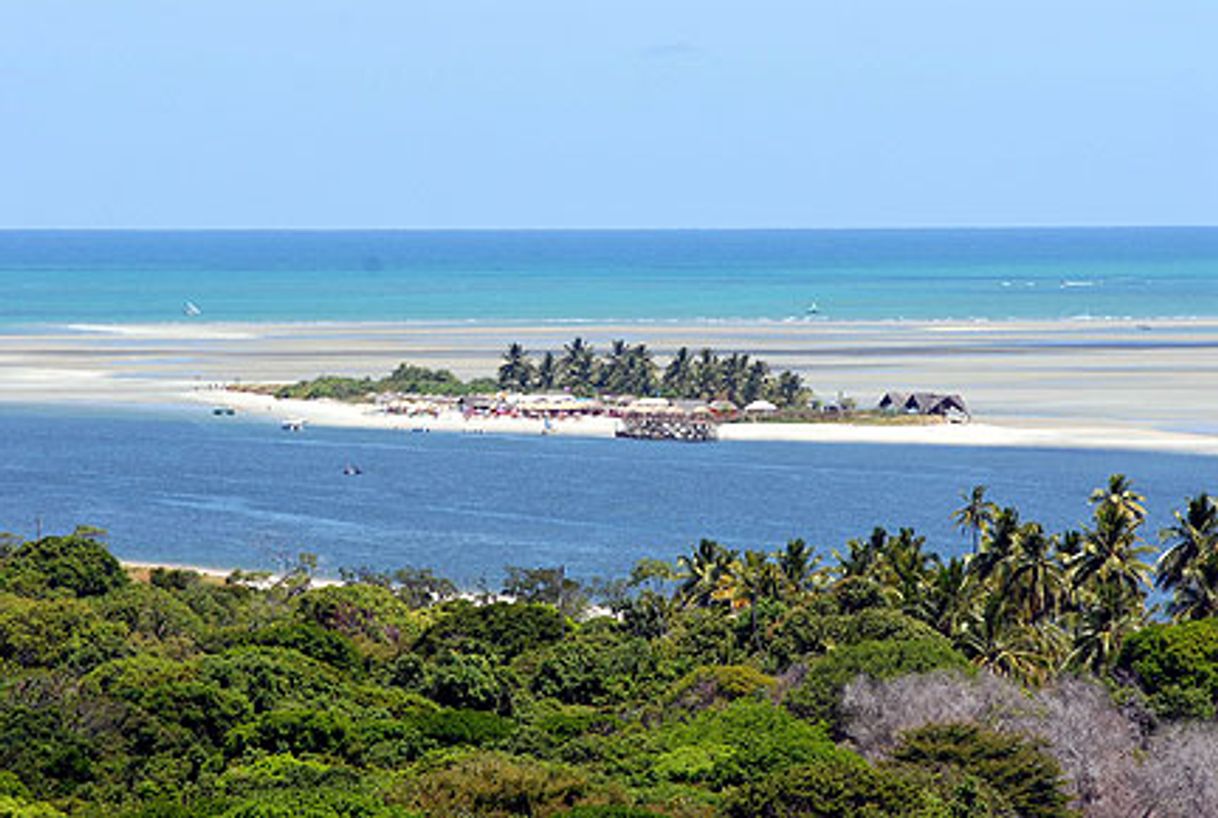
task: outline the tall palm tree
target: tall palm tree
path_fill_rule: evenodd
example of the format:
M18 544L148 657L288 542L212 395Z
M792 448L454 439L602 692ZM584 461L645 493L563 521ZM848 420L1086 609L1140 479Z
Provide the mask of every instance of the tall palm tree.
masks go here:
M1012 557L1002 593L1022 621L1035 625L1056 614L1063 600L1066 583L1064 568L1056 557L1053 539L1046 536L1039 523L1032 522L1024 525L1020 533L1015 551Z
M733 558L718 576L717 587L713 595L714 600L727 602L733 611L745 608L749 610L751 640L756 644L759 636L757 616L758 603L779 598L785 583L781 568L770 560L770 554L757 550L747 550L742 558Z
M881 562L889 536L886 529L876 526L867 539L852 539L847 541L848 553L844 554L834 550L834 556L838 563L834 571L841 579L845 579L871 576Z
M564 346L564 352L560 362L560 385L580 392L589 392L594 389L596 378L596 361L594 348L580 337L575 337L573 341Z
M1099 585L1094 592L1088 594L1080 613L1072 650L1068 658L1068 665L1102 676L1111 668L1125 639L1145 624L1147 616L1142 597L1129 593L1116 584Z
M1120 504L1101 501L1095 508L1093 526L1085 530L1082 551L1071 560L1073 584L1077 587L1092 583L1115 586L1130 594L1139 594L1150 573L1150 567L1143 557L1154 550L1139 543L1138 529L1143 521Z
M1133 489L1131 481L1124 475L1119 473L1109 476L1107 486L1093 490L1090 497L1090 502L1097 507L1105 505L1113 506L1120 514L1129 517L1138 522L1144 520L1146 513L1144 505L1145 497Z
M748 366L741 391L741 400L747 404L762 397L766 387L769 374L769 367L762 361L755 361Z
M503 363L498 370L498 379L500 387L527 390L533 380L533 366L524 347L518 343L512 343L503 357Z
M816 578L819 559L811 550L803 539L795 539L787 542L784 549L777 554L777 562L781 572L790 588L797 592L806 589Z
M628 347L625 357L625 384L626 390L637 395L653 395L656 391L656 368L650 352L644 343Z
M1160 539L1168 548L1159 559L1156 571L1156 585L1168 590L1174 589L1183 583L1190 568L1218 553L1218 504L1207 494L1203 493L1188 500L1186 512L1174 511L1175 525L1165 528L1160 533Z
M694 369L694 373L699 397L709 400L718 397L722 388L721 366L718 356L709 348L703 348L699 353Z
M926 591L927 601L926 606L930 616L929 623L944 635L950 638L954 637L970 611L974 600L967 581L966 561L959 558L952 558L948 562L939 564L932 572L928 580Z
M693 360L690 352L687 347L682 346L676 351L666 367L663 374L662 383L665 390L676 397L693 397L690 393L693 386Z
M1018 510L1013 507L1006 507L993 512L983 532L983 537L977 551L968 558L968 566L970 577L974 583L983 584L987 582L1006 565L1016 551L1022 528Z
M991 594L964 622L955 642L975 666L987 669L994 673L1028 683L1038 684L1048 678L1056 668L1065 649L1062 635L1052 627L1041 627L1011 622L1006 616L1004 600L997 594Z
M961 495L964 505L953 513L952 517L961 531L971 533L974 553L978 551L981 535L992 521L994 516L998 509L996 504L986 498L987 487L983 485L975 485L970 492Z
M558 365L553 352L547 351L544 355L536 370L534 384L538 388L544 390L549 390L554 388L557 383L558 377Z
M720 579L729 569L736 556L735 552L712 540L702 539L691 554L678 556L677 562L681 583L677 595L688 605L703 607L712 604L720 585Z
M775 401L781 406L788 408L798 406L805 394L805 389L801 377L796 373L789 371L783 371L778 377L774 392Z
M901 601L902 610L909 615L927 621L933 617L929 607L929 595L925 592L939 562L936 556L924 550L925 538L917 535L911 528L902 528L896 537L889 538L885 545L880 576L882 582L896 591Z

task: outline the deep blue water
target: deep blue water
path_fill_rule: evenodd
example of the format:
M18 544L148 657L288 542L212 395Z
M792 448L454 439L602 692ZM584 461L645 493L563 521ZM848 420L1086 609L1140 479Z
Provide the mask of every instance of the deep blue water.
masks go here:
M1119 452L762 443L672 444L590 439L457 435L311 428L297 436L264 421L213 418L202 410L107 414L0 408L0 528L31 536L38 517L45 532L62 532L82 522L109 528L114 551L127 558L227 567L273 568L275 552L313 551L321 555L323 572L332 575L342 566L428 565L469 585L482 576L496 583L504 565L565 565L576 575L621 575L641 556L673 557L704 535L738 547L773 548L799 535L826 551L879 525L916 527L941 554L959 553L967 545L948 520L961 492L979 482L990 486L994 497L1057 529L1080 524L1087 517L1087 494L1113 471L1128 472L1148 496L1152 512L1149 533L1170 522L1170 508L1198 490L1218 491L1218 458ZM343 478L341 471L347 461L363 467L363 476Z
M1218 315L1218 228L816 231L554 231L424 232L398 231L274 232L0 231L0 327L82 323L186 321L181 308L188 299L203 309L195 321L466 321L807 319L814 302L818 317L848 320L978 318L1160 317Z

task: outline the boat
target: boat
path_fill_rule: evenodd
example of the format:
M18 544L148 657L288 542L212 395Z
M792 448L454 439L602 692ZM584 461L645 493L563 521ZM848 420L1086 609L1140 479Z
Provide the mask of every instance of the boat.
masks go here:
M342 472L344 476L356 476L362 474L362 470L356 465L349 463L344 466Z
M215 416L231 416L235 415L235 409L228 406L217 406L212 408L212 414Z
M805 311L806 315L815 315L819 314L820 310L818 303L816 301L812 301L807 307Z
M197 316L202 314L202 311L200 307L192 301L186 300L183 305L182 310L185 315L191 317Z
M290 431L297 432L302 431L306 423L306 420L302 418L286 418L281 423L281 428L286 431Z

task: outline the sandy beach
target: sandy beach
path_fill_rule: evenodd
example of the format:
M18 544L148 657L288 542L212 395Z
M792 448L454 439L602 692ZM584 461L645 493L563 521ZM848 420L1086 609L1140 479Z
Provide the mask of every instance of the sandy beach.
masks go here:
M520 341L533 352L555 351L577 334L601 347L614 337L647 344L661 360L681 346L747 353L766 359L775 369L793 368L822 396L848 395L868 407L887 389L949 391L963 393L976 417L972 424L886 427L845 425L735 424L721 427L720 439L1153 449L1218 455L1218 320L1155 321L1075 320L1028 322L708 323L492 325L480 324L250 324L78 325L29 333L0 334L0 400L21 403L151 404L193 403L233 405L237 410L274 417L302 417L315 424L414 429L416 420L376 414L371 408L324 402L278 401L219 388L231 383L286 382L328 374L382 376L402 361L447 368L464 377L491 374L508 342ZM426 427L438 431L541 433L541 421L498 419L467 423L455 415L427 421ZM556 425L558 434L611 435L611 420L583 420Z

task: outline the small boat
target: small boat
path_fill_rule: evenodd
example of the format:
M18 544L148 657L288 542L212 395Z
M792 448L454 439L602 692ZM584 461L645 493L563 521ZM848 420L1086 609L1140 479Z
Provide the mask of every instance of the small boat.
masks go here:
M343 467L342 474L345 476L357 476L362 474L362 470L356 465L349 463Z
M813 301L807 307L805 311L806 315L815 315L819 314L820 310L819 306L817 302Z
M212 408L212 414L215 416L235 416L235 409L227 406L217 406Z
M202 311L200 307L192 301L188 300L183 303L182 312L189 317L197 316L202 314Z
M283 420L281 423L281 428L286 431L298 432L302 431L306 423L305 419L301 418L289 418Z

